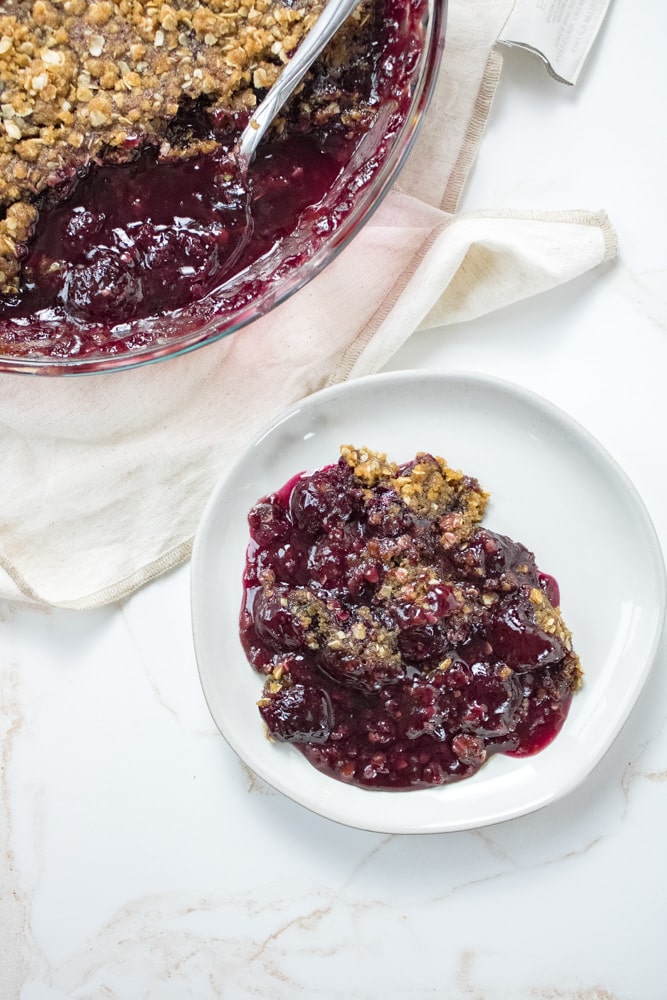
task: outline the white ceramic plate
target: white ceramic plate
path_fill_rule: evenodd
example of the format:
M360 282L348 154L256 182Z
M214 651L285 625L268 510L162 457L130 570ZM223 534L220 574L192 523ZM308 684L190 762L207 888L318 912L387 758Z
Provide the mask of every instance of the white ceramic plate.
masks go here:
M297 802L322 815L351 826L379 832L418 833L471 829L525 814L558 799L580 783L603 756L624 723L645 682L661 634L665 603L665 573L660 547L643 503L623 472L595 440L568 416L542 399L509 383L470 374L399 372L356 380L316 394L281 416L252 442L245 454L214 491L199 527L192 558L192 608L195 645L202 686L213 718L228 743L259 776ZM336 461L340 443L368 446L401 463L421 450L434 452L478 479L492 495L484 524L525 543L535 553L539 566L559 579L563 611L586 675L560 736L540 754L519 760L495 755L473 779L432 789L403 792L372 791L346 785L317 772L293 746L267 741L256 705L263 681L247 663L238 636L248 511L256 500L280 487L294 474Z

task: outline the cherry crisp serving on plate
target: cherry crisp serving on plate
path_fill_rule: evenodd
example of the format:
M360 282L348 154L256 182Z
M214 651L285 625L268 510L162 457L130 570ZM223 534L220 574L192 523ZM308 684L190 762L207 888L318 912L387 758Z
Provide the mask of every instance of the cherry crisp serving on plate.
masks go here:
M402 466L386 460L385 455L344 445L338 463L297 477L252 507L240 625L242 642L251 665L267 678L258 707L271 738L295 745L317 769L339 780L369 788L407 790L443 784L473 775L493 753L525 756L543 749L560 731L583 675L559 606L559 591L554 578L538 569L533 554L523 545L480 525L489 498L475 479L449 467L444 460L422 452Z

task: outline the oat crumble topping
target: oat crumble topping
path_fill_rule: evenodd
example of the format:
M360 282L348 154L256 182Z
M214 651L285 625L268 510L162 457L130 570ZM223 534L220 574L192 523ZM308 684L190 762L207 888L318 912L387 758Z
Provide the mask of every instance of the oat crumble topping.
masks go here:
M349 445L343 445L340 449L341 456L357 477L370 490L382 485L397 492L402 502L412 510L435 519L439 517L443 545L452 544L467 536L474 526L482 520L489 496L476 482L458 470L452 469L443 458L417 453L416 463L401 475L397 463L386 461L386 455L365 448L357 449Z

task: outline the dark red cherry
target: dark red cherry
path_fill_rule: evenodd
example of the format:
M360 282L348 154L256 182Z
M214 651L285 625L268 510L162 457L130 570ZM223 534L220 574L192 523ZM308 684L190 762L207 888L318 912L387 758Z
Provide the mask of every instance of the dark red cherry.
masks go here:
M330 735L332 725L332 708L330 698L324 690L296 684L281 689L278 693L260 703L260 711L272 735L277 739L288 742L324 743Z

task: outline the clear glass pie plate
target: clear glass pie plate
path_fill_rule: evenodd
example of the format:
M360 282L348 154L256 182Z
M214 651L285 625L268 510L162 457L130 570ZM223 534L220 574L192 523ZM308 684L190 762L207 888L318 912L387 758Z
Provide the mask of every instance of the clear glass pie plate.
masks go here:
M371 125L358 142L350 160L336 178L324 201L328 219L335 215L335 225L322 226L322 232L317 232L310 213L304 213L294 230L275 247L198 302L171 312L128 322L121 332L92 349L53 350L53 344L41 346L39 338L12 341L0 335L0 371L48 375L77 374L122 370L182 354L226 336L265 315L320 273L362 228L393 184L409 153L432 95L443 54L447 0L421 0L405 6L405 24L395 27L406 35L404 86L394 101L382 102ZM333 210L343 204L343 211Z

